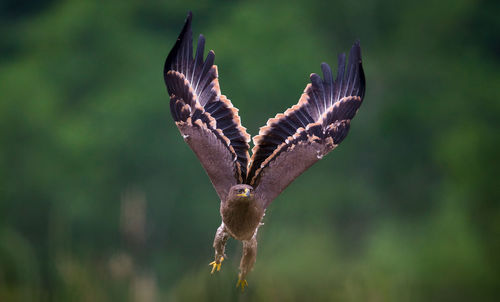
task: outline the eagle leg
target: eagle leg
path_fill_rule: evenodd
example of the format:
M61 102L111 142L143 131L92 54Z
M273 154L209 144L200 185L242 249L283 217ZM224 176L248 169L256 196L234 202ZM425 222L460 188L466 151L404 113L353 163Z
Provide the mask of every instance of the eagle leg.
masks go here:
M227 241L230 235L226 232L224 223L223 222L217 230L214 240L213 246L215 250L215 260L208 264L212 266L211 274L212 274L216 271L214 270L220 271L222 261L223 261L226 256L225 253L225 246Z
M239 279L236 287L241 287L242 292L244 290L245 286L249 286L245 278L252 268L255 262L257 253L257 242L256 238L257 234L257 229L254 234L250 240L243 240L243 254L240 263L240 268Z

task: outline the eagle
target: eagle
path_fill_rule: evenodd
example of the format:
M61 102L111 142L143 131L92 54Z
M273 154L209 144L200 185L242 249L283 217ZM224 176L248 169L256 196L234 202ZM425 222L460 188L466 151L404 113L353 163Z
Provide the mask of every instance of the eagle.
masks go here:
M220 199L220 211L222 222L216 232L213 244L215 251L214 261L210 263L212 274L220 269L224 259L226 242L231 237L242 242L243 248L239 270L237 286L243 290L247 284L246 277L255 263L257 251L257 234L267 207L293 180L341 143L348 133L351 121L363 101L365 90L365 79L362 65L359 41L355 42L350 51L347 66L345 54L339 55L335 81L328 63L321 63L323 78L313 73L297 104L268 120L266 125L260 128L258 135L253 137L252 157L249 156L250 136L242 125L238 111L220 89L217 67L214 63L215 54L212 50L204 57L205 37L199 36L196 51L193 58L192 15L189 11L184 25L164 64L164 79L170 99L171 114L183 138L195 153L209 177Z

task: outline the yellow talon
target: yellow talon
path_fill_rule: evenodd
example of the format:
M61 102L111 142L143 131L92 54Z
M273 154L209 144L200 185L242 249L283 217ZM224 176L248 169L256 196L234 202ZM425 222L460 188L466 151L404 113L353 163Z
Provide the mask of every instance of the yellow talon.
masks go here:
M244 292L245 287L248 286L248 281L247 283L246 279L241 280L240 278L237 283L236 287L241 287L241 291Z
M209 263L209 266L212 265L211 275L212 274L216 271L214 270L220 271L221 267L221 264L224 259L224 257L221 257L221 258L218 264L216 261L211 261L213 262Z

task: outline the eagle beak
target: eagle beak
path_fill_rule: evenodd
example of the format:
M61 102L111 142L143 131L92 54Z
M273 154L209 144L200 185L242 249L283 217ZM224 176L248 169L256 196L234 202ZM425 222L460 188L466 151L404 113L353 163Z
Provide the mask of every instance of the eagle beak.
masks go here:
M250 190L247 188L245 188L244 193L237 194L236 196L241 197L249 197L250 195Z

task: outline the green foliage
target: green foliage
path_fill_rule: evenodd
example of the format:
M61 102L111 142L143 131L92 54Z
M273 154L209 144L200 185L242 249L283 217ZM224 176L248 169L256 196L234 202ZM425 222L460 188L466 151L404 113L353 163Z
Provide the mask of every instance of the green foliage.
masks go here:
M500 281L500 216L498 175L499 155L500 75L498 1L336 1L240 1L147 1L35 1L31 5L5 0L0 7L0 301L390 301L494 301ZM352 125L350 134L341 146L297 180L270 206L259 234L259 253L254 271L249 276L249 288L243 295L235 289L241 246L231 241L221 273L210 277L208 264L212 259L212 238L220 222L217 197L198 161L180 137L170 115L162 74L163 62L175 40L188 10L194 10L194 36L205 34L208 48L215 50L222 90L239 109L244 124L254 136L267 119L296 103L312 72L319 72L321 61L336 67L336 54L347 51L358 37L361 42L367 82L366 99Z

